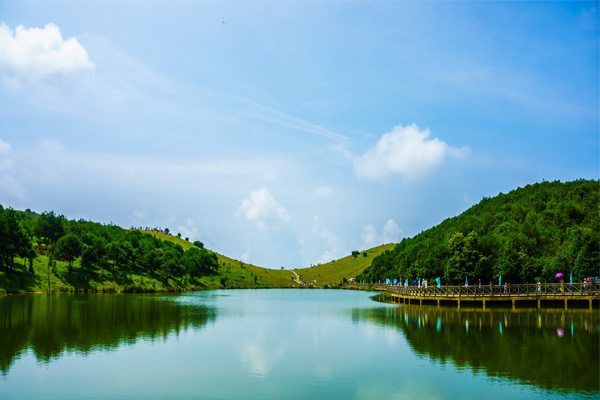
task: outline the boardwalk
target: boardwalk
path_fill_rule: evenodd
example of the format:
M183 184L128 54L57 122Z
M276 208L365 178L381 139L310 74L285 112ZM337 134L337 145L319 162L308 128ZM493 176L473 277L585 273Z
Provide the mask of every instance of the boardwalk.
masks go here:
M386 291L390 293L394 302L406 304L445 304L455 304L460 308L461 304L480 304L483 308L491 304L499 304L510 305L514 308L518 305L530 305L537 303L538 309L543 305L564 304L565 310L570 305L585 305L591 310L595 304L597 307L600 300L600 283L579 283L545 284L491 285L450 286L446 285L440 287L434 286L423 287L409 286L410 287L378 284L370 285L373 289ZM354 284L360 287L369 287L369 284Z

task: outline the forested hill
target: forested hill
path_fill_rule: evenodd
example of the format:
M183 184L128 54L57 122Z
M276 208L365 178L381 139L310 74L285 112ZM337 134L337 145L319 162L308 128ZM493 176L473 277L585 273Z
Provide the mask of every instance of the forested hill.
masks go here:
M113 225L106 225L84 220L70 220L51 211L38 214L29 210L20 211L0 206L0 294L8 292L103 291L126 291L130 292L151 291L192 290L209 288L266 287L282 287L291 286L290 279L254 266L245 264L210 251L199 241L192 243L186 239L155 229L126 229Z
M393 250L387 251L374 259L372 263L358 278L367 281L383 279L415 280L421 278L431 281L440 276L443 284L464 284L467 276L469 283L496 281L501 274L503 282L522 283L538 281L556 282L556 273L563 273L568 282L571 271L575 282L589 276L597 276L600 262L599 180L579 180L572 182L544 182L526 186L492 198L486 198L457 217L447 219L440 224L413 237L402 240Z

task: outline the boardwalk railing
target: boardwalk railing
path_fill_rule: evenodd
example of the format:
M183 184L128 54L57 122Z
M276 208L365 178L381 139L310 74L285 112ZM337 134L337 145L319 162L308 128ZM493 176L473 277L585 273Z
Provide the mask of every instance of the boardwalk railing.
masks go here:
M402 286L379 284L364 284L356 283L351 285L361 287L371 287L377 290L385 290L391 293L405 296L441 298L482 297L490 298L506 296L511 297L528 297L535 298L551 296L554 297L558 296L573 297L579 296L596 297L600 296L600 283L584 283L551 283L529 284L485 285L471 285L467 286L463 285L454 286L444 285L440 287L434 284L426 287L410 286L406 287Z

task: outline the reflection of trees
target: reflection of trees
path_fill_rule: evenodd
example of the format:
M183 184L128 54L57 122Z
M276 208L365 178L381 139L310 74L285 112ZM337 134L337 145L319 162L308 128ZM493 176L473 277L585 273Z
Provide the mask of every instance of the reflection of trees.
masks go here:
M599 314L574 310L570 311L474 310L462 310L421 306L402 306L397 308L365 310L353 310L353 320L366 319L378 324L400 328L413 350L419 355L424 355L443 364L450 361L460 367L466 367L496 377L507 377L553 390L598 390L600 369L598 360L600 356L599 339Z
M58 295L49 297L38 295L25 295L9 296L0 299L0 369L5 375L14 361L20 354L30 348L38 359L47 362L67 351L86 353L93 350L115 348L122 344L132 343L141 338L153 340L190 328L202 326L215 318L215 312L213 308L195 305L184 305L158 296L146 295L93 294L91 295Z

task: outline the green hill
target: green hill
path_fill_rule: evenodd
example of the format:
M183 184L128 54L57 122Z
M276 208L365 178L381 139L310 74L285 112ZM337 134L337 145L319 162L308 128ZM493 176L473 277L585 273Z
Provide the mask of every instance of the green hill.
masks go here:
M395 244L386 244L364 251L356 256L350 255L340 259L314 266L309 268L295 269L294 272L299 275L302 275L302 279L310 283L316 282L315 287L321 287L324 285L332 285L340 284L342 281L357 277L366 268L370 265L375 257L394 248Z
M98 291L121 292L141 292L195 290L221 288L275 288L300 287L297 279L290 279L293 273L288 270L275 270L263 268L232 259L207 249L199 242L191 243L176 236L154 230L125 229L112 225L105 225L83 220L69 220L52 212L37 214L29 210L19 211L0 207L0 292ZM325 265L297 271L319 282L338 284L362 271L382 249L391 248L387 245L367 251L367 257L347 258L335 261L336 268L329 268Z
M572 272L574 281L579 281L585 277L598 275L600 241L599 200L599 182L595 180L580 180L572 182L544 182L526 186L492 198L486 198L457 217L447 219L440 224L413 237L405 239L391 250L375 258L372 264L358 277L367 281L390 278L410 281L420 278L431 280L441 276L443 283L456 284L464 283L468 276L469 283L496 281L501 274L503 282L515 283L541 281L556 282L556 273L563 273L567 282Z

